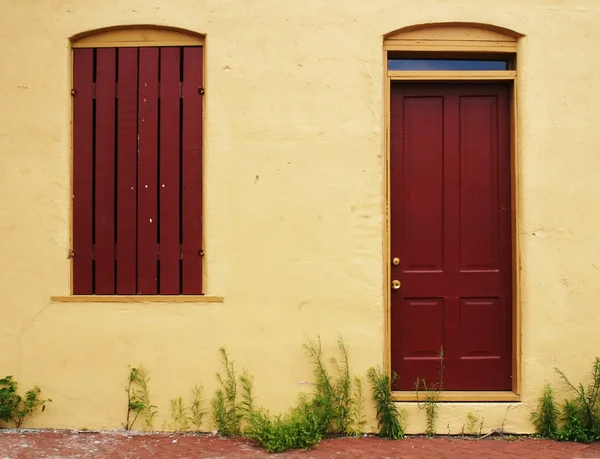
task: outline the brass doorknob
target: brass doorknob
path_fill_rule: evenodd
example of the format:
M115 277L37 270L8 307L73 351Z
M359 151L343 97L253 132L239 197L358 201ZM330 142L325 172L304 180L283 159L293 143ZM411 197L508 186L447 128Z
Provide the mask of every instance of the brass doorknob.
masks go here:
M401 285L401 282L398 280L393 280L392 283L392 287L395 291L396 290L400 289Z
M400 259L398 257L394 257L392 261L393 265L397 266L398 265L400 264Z

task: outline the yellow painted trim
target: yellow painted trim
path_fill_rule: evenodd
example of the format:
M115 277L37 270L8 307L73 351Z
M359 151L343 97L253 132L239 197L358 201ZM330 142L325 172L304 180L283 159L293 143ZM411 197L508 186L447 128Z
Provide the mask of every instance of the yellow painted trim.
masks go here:
M387 66L387 53L384 49L383 54L383 61L386 63L384 67L384 86L385 90L384 97L384 121L385 125L384 130L384 150L383 154L384 162L384 195L385 199L383 205L384 209L384 252L383 256L384 262L384 288L383 295L385 308L384 321L385 330L384 347L384 368L387 374L391 374L391 319L390 315L391 295L390 287L391 283L391 264L390 260L391 244L391 234L389 204L390 202L390 156L388 153L390 150L390 137L389 133L390 125L390 99L389 80Z
M477 401L499 402L506 401L520 401L522 372L521 347L521 317L522 313L520 289L520 248L519 243L520 201L519 147L518 138L519 123L518 100L518 78L514 65L516 61L517 39L521 34L498 27L456 23L438 25L422 25L405 28L387 35L384 41L383 51L384 73L384 100L385 146L384 163L386 168L385 176L384 257L384 270L385 338L384 368L391 374L391 298L390 294L391 276L391 235L389 205L390 196L390 89L392 81L512 81L511 120L511 186L513 213L512 218L513 248L512 270L513 288L513 306L512 337L513 341L512 370L512 391L505 392L487 391L453 391L443 392L440 396L440 401L454 401L458 402ZM463 56L465 52L488 53L498 52L513 53L512 60L513 64L512 70L502 71L387 71L388 51L406 51L408 50L434 54L440 51L447 53L449 58L452 54ZM455 47L448 38L454 33L450 29L458 27L471 28L471 38L480 37L467 47L459 40L454 41ZM496 41L498 32L504 34L507 40L501 43L511 43L509 50L507 46L497 47L484 39L487 31L489 39L494 34ZM416 392L393 391L395 401L417 401ZM399 38L404 36L406 42L415 29L421 29L419 39L412 42L416 47L409 49L403 48L406 44ZM434 32L428 39L422 32ZM444 39L436 41L436 33L439 40L442 33ZM461 30L456 35L464 34L466 30Z
M104 29L82 33L71 38L73 48L129 47L166 46L204 46L204 36L200 34L181 29L152 26L128 26Z
M69 296L55 296L51 297L51 302L70 303L223 303L225 298L218 296L184 295L71 295Z
M73 261L71 256L73 248L73 236L74 232L73 209L74 181L74 131L73 127L74 113L74 101L72 96L70 96L70 116L68 121L69 125L69 152L68 159L69 163L65 166L68 167L70 179L68 199L69 237L69 244L65 257L69 259L69 292L73 293L73 284L74 272ZM72 95L72 90L74 87L74 51L70 50L70 82L68 90Z
M440 23L436 24L424 24L403 28L388 34L384 37L384 50L393 51L447 51L454 52L461 51L495 53L493 52L515 53L517 48L517 38L521 35L516 32L504 28L482 24L470 23Z
M480 80L489 81L512 80L516 79L516 71L512 70L494 71L399 71L387 71L388 75L391 80L441 80L445 81L452 80Z
M516 52L516 47L514 44L505 42L486 42L485 44L475 45L469 42L461 42L414 40L399 40L384 43L384 49L388 51L416 51L439 52L472 52L495 53L512 53Z
M517 394L521 395L522 379L521 364L522 360L521 339L521 317L522 313L521 300L521 269L520 232L519 228L521 219L520 203L521 203L519 153L519 135L520 125L519 120L520 116L518 108L518 85L515 79L512 88L511 127L512 136L511 143L511 164L512 200L511 204L512 212L512 233L513 237L512 244L512 256L513 262L512 285L513 329L512 327L513 339L513 360L512 364L513 380L513 391Z
M384 122L385 141L384 164L386 169L384 176L386 194L384 206L385 211L384 222L384 236L385 250L383 258L385 271L384 285L383 288L384 305L385 341L385 350L384 367L388 375L392 375L391 352L391 260L391 224L390 209L391 195L390 197L391 167L390 155L391 147L390 142L391 108L391 82L387 68L388 64L388 52L384 49L384 55L383 59L384 65L384 105L385 109Z
M514 392L508 391L445 391L440 393L438 401L443 402L520 402L520 396ZM408 391L394 391L392 394L393 399L398 402L414 402L423 400L423 395L418 399L416 392Z
M397 29L384 35L385 40L404 37L411 38L441 38L445 39L454 38L459 38L468 39L474 41L497 40L515 41L524 35L513 30L503 27L484 23L468 22L439 22L435 23L429 23L415 24Z

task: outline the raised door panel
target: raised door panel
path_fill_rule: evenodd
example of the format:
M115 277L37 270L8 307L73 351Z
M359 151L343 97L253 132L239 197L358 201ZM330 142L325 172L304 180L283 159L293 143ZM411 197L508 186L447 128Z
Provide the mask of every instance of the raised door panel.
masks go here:
M404 99L403 109L402 166L402 185L403 191L400 197L402 204L402 248L404 272L443 271L443 197L443 160L444 156L443 119L444 101L443 97L409 97Z

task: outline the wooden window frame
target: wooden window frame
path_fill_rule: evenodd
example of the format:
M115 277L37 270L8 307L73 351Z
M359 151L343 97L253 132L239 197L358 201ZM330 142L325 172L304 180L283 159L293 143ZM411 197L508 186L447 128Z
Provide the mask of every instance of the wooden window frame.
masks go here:
M71 37L71 48L78 48L128 47L154 47L177 46L204 46L205 40L204 35L182 29L171 27L162 27L150 25L142 25L138 26L119 26L84 32Z
M490 81L505 82L511 85L511 150L512 252L512 391L443 391L438 399L443 402L517 402L521 400L521 315L520 274L520 250L518 232L520 217L519 165L518 144L518 108L517 47L519 39L522 35L511 30L491 25L455 22L451 23L422 24L399 29L384 36L383 43L385 121L385 170L384 193L385 197L384 252L384 289L385 323L384 361L387 372L391 374L391 264L390 187L390 102L391 84L396 81L418 82L429 81ZM486 59L502 57L508 59L508 70L496 71L388 71L388 58L418 58L438 59ZM394 401L418 401L416 391L393 391Z
M179 47L190 46L205 46L205 35L179 28L150 25L136 25L134 26L118 26L88 31L74 35L70 39L72 50L80 48L93 48L160 47L175 46ZM212 295L158 295L73 295L73 264L70 263L70 280L69 295L59 295L50 297L52 302L79 303L220 303L224 301L223 297ZM71 172L70 195L73 194L74 169L73 164L73 132L71 132L70 164ZM73 203L70 199L70 241L73 241ZM206 292L206 270L202 268L202 284ZM73 76L73 50L71 56L71 79ZM201 117L204 122L204 109ZM204 187L204 180L201 180L201 186ZM204 140L201 148L204 150ZM206 75L202 75L203 81ZM201 235L204 239L204 231Z

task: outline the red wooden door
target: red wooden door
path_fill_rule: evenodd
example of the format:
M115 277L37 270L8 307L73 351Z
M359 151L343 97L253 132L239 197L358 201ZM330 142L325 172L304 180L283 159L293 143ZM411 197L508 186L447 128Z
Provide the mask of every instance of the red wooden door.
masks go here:
M438 380L440 347L444 354L444 390L511 390L511 297L511 188L509 108L509 87L499 83L402 83L391 85L391 258L399 257L400 263L391 267L392 279L401 281L401 287L391 292L391 348L392 368L400 377L396 390L414 390L416 378L425 378L430 385Z

